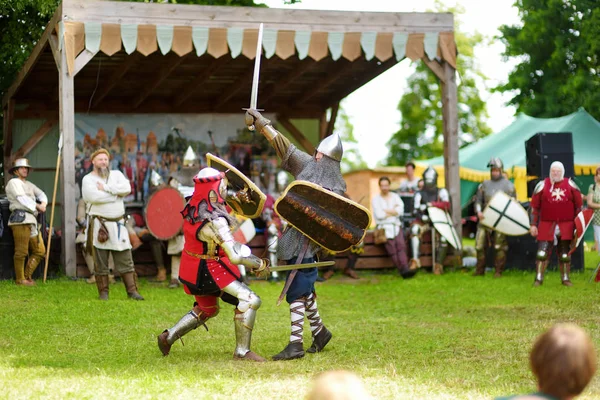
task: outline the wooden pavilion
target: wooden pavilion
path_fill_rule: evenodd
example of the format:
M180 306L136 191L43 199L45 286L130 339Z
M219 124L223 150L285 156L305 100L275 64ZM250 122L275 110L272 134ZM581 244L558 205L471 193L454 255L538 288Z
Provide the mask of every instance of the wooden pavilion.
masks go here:
M74 276L76 271L75 222L75 125L76 113L142 114L147 113L238 113L249 101L259 23L264 23L263 56L258 106L277 115L277 120L307 152L314 152L314 145L290 120L299 118L319 120L321 138L332 133L341 99L405 58L424 61L442 82L446 185L453 199L453 212L456 227L460 232L460 184L458 158L457 90L455 73L457 52L454 37L453 15L449 13L387 13L303 10L116 2L92 0L63 0L22 69L2 100L4 119L4 157L5 173L15 158L26 156L42 142L47 153L55 154L59 135L62 139L60 203L62 234L62 261L68 276ZM18 122L27 127L18 139L13 133ZM56 132L49 147L49 132Z

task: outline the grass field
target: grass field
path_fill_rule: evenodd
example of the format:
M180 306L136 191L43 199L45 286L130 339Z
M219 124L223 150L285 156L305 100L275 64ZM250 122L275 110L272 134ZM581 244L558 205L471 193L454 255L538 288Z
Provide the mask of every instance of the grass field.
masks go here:
M588 269L585 273L573 274L574 288L561 287L557 271L548 273L545 284L539 288L532 288L533 273L507 272L502 279L472 277L465 272L451 272L439 277L421 272L415 279L405 281L390 272L361 272L361 281L351 281L338 275L317 287L321 315L334 337L324 352L298 360L258 364L232 361L234 338L231 306L223 304L220 314L208 323L209 333L200 328L184 337L185 346L176 342L169 357L163 358L156 346L156 335L176 322L192 306L192 298L184 293L142 280L140 291L147 299L143 302L128 301L122 284L112 285L109 302L98 302L95 286L62 278L31 288L17 287L10 281L0 281L0 398L12 399L25 398L81 399L90 398L152 399L158 398L241 399L303 399L314 375L322 371L337 369L350 369L362 377L370 393L377 399L482 399L534 390L535 386L528 367L528 353L536 336L555 322L574 322L588 330L600 349L599 303L600 286L586 282L592 272ZM289 312L286 305L275 307L275 300L283 284L253 281L251 286L263 299L253 336L253 350L264 356L276 355L287 343L289 331ZM600 381L596 377L581 399L600 399ZM599 260L595 254L587 253L586 265L591 269ZM305 323L305 348L312 343Z

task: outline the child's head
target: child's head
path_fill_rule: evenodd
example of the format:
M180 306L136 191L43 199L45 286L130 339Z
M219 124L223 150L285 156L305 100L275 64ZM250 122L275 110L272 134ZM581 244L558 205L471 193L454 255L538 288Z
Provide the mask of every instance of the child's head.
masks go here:
M539 389L544 393L562 399L579 395L586 387L594 375L597 369L596 352L590 337L582 328L572 324L557 324L537 338L530 355L530 362L532 370L537 379Z
M370 395L366 391L360 378L353 373L346 371L328 371L315 376L312 387L305 400L365 400L371 399Z

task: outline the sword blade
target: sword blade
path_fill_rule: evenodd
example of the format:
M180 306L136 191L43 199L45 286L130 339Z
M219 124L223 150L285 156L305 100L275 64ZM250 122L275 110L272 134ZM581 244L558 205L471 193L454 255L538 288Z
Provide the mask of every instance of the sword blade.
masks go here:
M260 71L260 69L262 50L263 24L264 23L260 23L259 28L258 35L256 52L254 70L252 86L251 92L250 107L252 109L257 109L258 90Z
M335 261L324 261L322 262L309 263L301 264L296 264L286 265L280 266L270 267L270 271L273 272L287 271L297 269L302 269L311 268L318 267L316 268L330 266L335 265Z

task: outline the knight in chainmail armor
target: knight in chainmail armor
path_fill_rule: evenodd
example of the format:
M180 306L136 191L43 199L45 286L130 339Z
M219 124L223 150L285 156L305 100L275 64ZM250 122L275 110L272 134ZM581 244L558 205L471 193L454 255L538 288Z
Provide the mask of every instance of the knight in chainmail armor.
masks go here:
M473 276L483 276L485 272L486 260L486 247L493 243L495 254L494 264L495 272L494 277L499 278L502 274L506 261L506 256L508 249L508 243L505 235L497 231L491 229L479 223L477 229L475 246L477 253L477 263ZM483 210L495 194L500 191L505 193L511 197L516 198L516 193L514 184L503 175L503 161L499 158L493 156L487 166L490 170L490 179L483 182L478 188L475 199L475 211L479 220L483 219Z
M174 342L192 330L204 324L219 313L219 298L235 307L234 318L236 345L233 356L235 360L265 361L265 359L250 350L251 338L257 311L261 304L261 298L242 282L238 264L252 269L259 277L269 273L268 260L261 259L251 254L250 248L233 240L231 229L234 218L228 214L225 205L226 179L222 173L212 168L203 168L194 179L195 187L192 196L183 210L185 243L182 255L179 278L187 294L195 296L196 301L191 311L186 314L171 328L166 330L158 336L158 346L163 355L168 355Z
M433 270L434 274L439 275L443 273L443 263L448 251L448 244L447 240L436 232L432 225L427 212L427 206L433 206L448 211L450 208L450 200L448 191L444 188L439 188L437 183L438 175L434 168L430 166L423 172L424 187L415 194L414 199L413 213L416 219L411 223L410 232L410 240L412 255L409 265L409 270L413 270L421 267L420 260L420 248L422 235L431 229L431 236L435 235L435 260L433 260Z
M275 149L282 162L281 168L293 175L295 179L312 182L341 196L346 192L346 185L341 173L340 164L343 152L341 139L336 133L324 139L318 146L313 157L300 150L278 131L272 127L271 122L254 109L249 109L246 115L246 125L256 127L257 131L263 134ZM304 315L306 315L310 323L313 343L306 351L310 353L321 352L333 335L324 325L318 311L314 284L317 278L317 268L299 269L286 294L286 300L290 305L291 332L289 343L281 352L273 356L273 360L288 360L304 357L303 336ZM277 257L288 264L309 263L315 261L315 255L321 248L293 227L288 225L278 242Z

